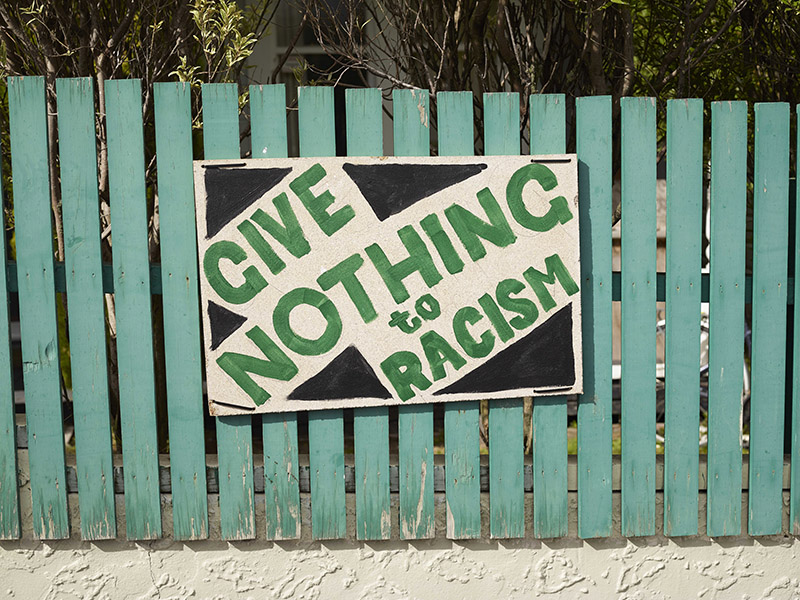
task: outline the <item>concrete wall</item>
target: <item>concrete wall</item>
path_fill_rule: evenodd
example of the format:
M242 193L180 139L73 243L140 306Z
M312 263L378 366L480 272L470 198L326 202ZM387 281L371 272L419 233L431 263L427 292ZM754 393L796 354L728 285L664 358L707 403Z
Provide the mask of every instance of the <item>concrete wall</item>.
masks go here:
M358 544L350 542L285 544L208 542L188 544L153 543L145 544L60 542L53 544L3 544L0 550L0 596L8 598L84 599L217 598L280 598L284 599L349 598L367 599L410 598L459 599L466 598L532 598L542 595L555 598L760 598L787 599L800 597L797 564L797 543L787 540L730 541L723 544L709 543L705 540L683 544L657 539L633 542L615 541L599 543L478 542L465 544L445 542Z
M168 539L145 543L115 541L88 543L76 539L43 543L33 540L28 527L21 542L0 542L0 598L87 599L140 599L163 598L222 599L237 598L324 599L331 598L460 600L464 598L619 598L787 599L800 598L800 545L794 537L709 539L705 537L669 539L659 536L629 540L617 537L587 542L575 537L575 493L571 494L570 536L561 540L493 541L485 531L482 541L455 542L444 539L444 497L436 496L437 540L409 542L398 540L364 543L353 540L354 498L348 493L349 538L341 541L315 542L306 538L293 542L270 543L264 540L231 543L219 541L217 497L210 497L212 540L179 544ZM171 532L169 495L162 497L165 533ZM304 536L310 531L309 498L303 497ZM23 488L23 521L30 523L29 489ZM74 531L78 531L77 497L69 496ZM124 507L118 494L118 527L124 533ZM704 499L701 494L701 522L705 521ZM488 497L483 497L483 508L488 518ZM264 519L263 508L256 515L260 526ZM397 533L396 505L393 510L395 537ZM619 495L615 494L615 513L618 517ZM257 496L257 506L262 506L263 496ZM529 493L527 515L531 514Z

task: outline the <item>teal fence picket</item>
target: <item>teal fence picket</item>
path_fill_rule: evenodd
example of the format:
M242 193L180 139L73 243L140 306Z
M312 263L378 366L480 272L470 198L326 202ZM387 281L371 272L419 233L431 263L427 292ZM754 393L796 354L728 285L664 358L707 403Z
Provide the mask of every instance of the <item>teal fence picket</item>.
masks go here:
M69 537L69 527L65 467L65 454L62 420L59 347L54 280L54 261L48 168L48 138L46 117L44 78L39 77L21 77L8 80L15 228L23 369L29 454L34 535L40 539L57 539Z
M489 458L490 524L491 536L495 538L508 538L523 537L525 530L524 505L524 464L523 399L489 400ZM486 155L518 155L520 151L520 118L519 95L511 93L486 93L484 97L484 142Z
M346 521L344 475L344 422L342 409L309 412L309 461L311 473L312 533L314 539L333 539L344 538L346 531ZM302 87L298 91L300 155L317 157L336 156L334 90L329 87Z
M800 213L797 209L797 199L800 195L800 149L800 128L798 128L796 142L795 210L794 287L794 300L793 312L794 322L793 357L793 375L792 398L792 432L790 461L791 465L790 525L789 530L793 535L800 535L800 385L795 384L800 380L800 301L800 242ZM795 110L800 116L800 104Z
M273 413L262 415L262 423L266 511L266 538L270 540L298 539L301 534L297 417L297 413Z
M251 85L249 89L250 94L251 136L251 152L252 158L286 158L288 154L288 143L286 123L286 88L284 84L272 85Z
M253 539L256 534L254 498L252 421L250 415L216 417L217 448L219 465L219 500L222 538L226 540ZM238 101L236 84L204 84L202 88L203 114L203 139L205 159L240 159Z
M108 145L109 181L113 243L114 288L117 329L117 348L125 489L126 527L128 539L153 539L161 536L161 526L157 431L155 401L155 372L153 352L151 303L142 114L142 93L140 80L110 80L105 83Z
M356 498L356 538L366 540L389 539L391 532L391 522L389 484L389 424L388 407L372 407L354 410ZM368 89L352 89L346 91L347 156L379 156L383 154L382 117L382 97L380 88Z
M612 270L611 223L612 205L612 106L610 96L576 99L576 139L580 200L582 307L583 334L583 362L584 392L578 400L578 535L582 538L606 537L611 535L612 523L612 288L611 284Z
M299 465L297 427L297 415L293 413L262 414L262 426L266 511L266 538L272 540L296 539L301 536L299 484ZM287 158L286 91L283 84L250 86L251 144L253 158Z
M14 384L13 380L9 312L8 282L6 269L0 269L0 540L18 539L21 535L21 524L17 472L18 467L16 445L16 434ZM0 265L5 265L7 260L5 226L0 235ZM0 198L5 198L3 191L2 163L0 166Z
M622 329L621 336L622 382L621 433L622 459L622 534L626 536L654 535L655 528L655 442L656 308L656 132L656 107L654 98L622 98L621 103L622 117L622 168L621 191L622 215Z
M94 109L94 88L91 78L61 79L56 81L59 124L60 173L65 248L65 257L75 438L81 531L82 538L88 540L113 539L116 535L105 321L105 308L102 283L96 140Z
M480 409L479 401L469 401L444 404L445 450L445 476L447 538L452 539L468 539L481 537L480 494L480 446L479 431ZM437 94L438 114L438 147L440 156L470 156L474 154L473 121L473 94L469 92L441 92Z
M411 405L398 407L400 499L399 515L400 535L402 539L418 539L431 538L435 536L433 478L433 409L431 405ZM427 156L430 151L430 127L429 96L427 90L394 90L393 95L394 125L394 155L399 156Z
M707 478L707 536L739 535L741 531L742 454L741 433L744 333L745 277L745 228L747 180L747 106L745 102L714 102L712 108L710 226L709 362L709 398Z
M749 480L749 535L773 535L781 532L783 507L784 398L785 393L787 309L789 157L789 105L785 103L762 103L755 105L755 166L754 185L752 345L751 365L752 373L750 424Z
M161 259L165 358L170 447L170 466L174 538L182 541L208 538L208 514L206 485L204 416L205 404L203 399L197 254L193 184L192 122L189 83L155 83L154 89Z
M534 399L532 410L533 458L533 528L535 538L554 538L566 535L568 528L567 462L567 396L547 396ZM532 95L530 99L530 147L532 155L566 153L566 97L562 94Z
M312 535L315 540L338 539L346 536L346 518L344 472L344 433L342 409L313 411L309 413L308 429L309 433L309 460L311 480Z
M667 110L667 296L666 303L665 400L664 533L671 537L697 534L698 514L699 437L692 434L699 429L700 351L700 316L703 171L703 100L669 100Z

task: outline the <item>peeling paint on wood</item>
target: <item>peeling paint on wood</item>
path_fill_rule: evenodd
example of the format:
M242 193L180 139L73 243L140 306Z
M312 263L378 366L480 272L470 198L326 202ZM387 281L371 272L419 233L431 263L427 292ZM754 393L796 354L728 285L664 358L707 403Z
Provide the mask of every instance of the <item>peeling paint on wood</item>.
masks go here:
M205 446L201 345L199 323L199 306L193 195L190 88L188 84L158 83L154 87L159 205L159 218L162 270L170 275L163 280L164 345L173 497L173 525L176 539L202 540L208 536L208 516L204 462Z
M97 161L93 82L88 79L57 80L62 204L65 244L65 258L74 421L82 536L88 540L112 539L117 535L112 479L104 476L112 471L112 456L104 301L101 278L97 276L101 269L100 226L97 174Z
M117 350L123 449L126 481L127 535L129 539L153 539L161 536L161 518L158 488L158 449L155 401L155 372L152 336L141 334L152 330L151 298L149 279L148 238L144 163L142 159L144 152L141 81L137 80L109 80L105 82L109 161L109 185L111 201L111 223L114 233L115 304L117 324Z
M17 437L15 418L15 404L9 315L8 278L6 270L0 267L0 540L16 539L21 536L21 525L17 479L18 466L16 445ZM4 227L0 235L0 265L6 264L6 233ZM2 166L0 163L0 197L3 197L3 187Z
M41 217L50 214L50 200L45 97L45 83L42 77L22 77L8 79L13 187L15 202L15 230L20 308L20 324L29 452L31 467L32 521L35 534L42 539L61 539L69 536L66 487L63 483L65 476L65 454L62 424L60 369L57 347L57 324L54 287L51 219Z
M222 478L220 493L220 510L221 528L223 539L250 539L256 536L253 490L252 424L250 416L216 418L217 448L222 473L242 472L241 478ZM203 84L202 91L204 125L203 129L204 155L205 159L238 159L240 155L239 139L238 94L236 84Z
M403 406L398 408L398 427L400 462L400 501L399 516L400 534L403 539L423 539L435 536L433 484L433 408L429 405ZM430 131L418 116L420 105L428 106L428 90L417 91L415 96L411 90L394 90L392 95L394 110L394 152L396 156L427 156L430 152Z

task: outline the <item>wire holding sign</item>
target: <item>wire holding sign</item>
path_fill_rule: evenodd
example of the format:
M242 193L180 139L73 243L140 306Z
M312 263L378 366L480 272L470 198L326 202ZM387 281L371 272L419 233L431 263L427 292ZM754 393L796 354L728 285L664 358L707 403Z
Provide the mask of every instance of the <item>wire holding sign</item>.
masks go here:
M210 412L216 415L513 397L582 391L581 363L577 162L572 154L558 157L365 158L281 159L237 162L198 161L194 168Z

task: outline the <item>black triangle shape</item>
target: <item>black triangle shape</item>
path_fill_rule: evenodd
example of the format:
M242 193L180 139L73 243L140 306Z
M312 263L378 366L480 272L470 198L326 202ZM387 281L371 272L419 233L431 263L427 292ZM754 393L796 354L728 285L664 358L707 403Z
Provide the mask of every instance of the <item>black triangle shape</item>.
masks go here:
M485 363L449 386L434 393L434 395L463 393L475 393L555 386L572 386L575 382L574 359L572 344L572 305L571 303L554 314L544 323L512 345L500 352Z
M246 322L247 318L231 311L213 302L209 301L208 306L208 314L210 326L211 338L211 349L214 350L227 338Z
M291 172L291 168L238 169L233 168L207 167L205 172L206 202L206 239L213 237L228 223L240 214L267 192L274 187Z
M349 175L373 210L380 221L384 221L389 217L402 211L424 198L476 175L487 168L487 164L445 164L441 165L421 164L382 164L360 165L345 163L342 169Z
M304 382L288 395L289 400L328 400L362 398L391 398L391 395L376 376L375 372L358 349L354 346L349 346L318 373Z

